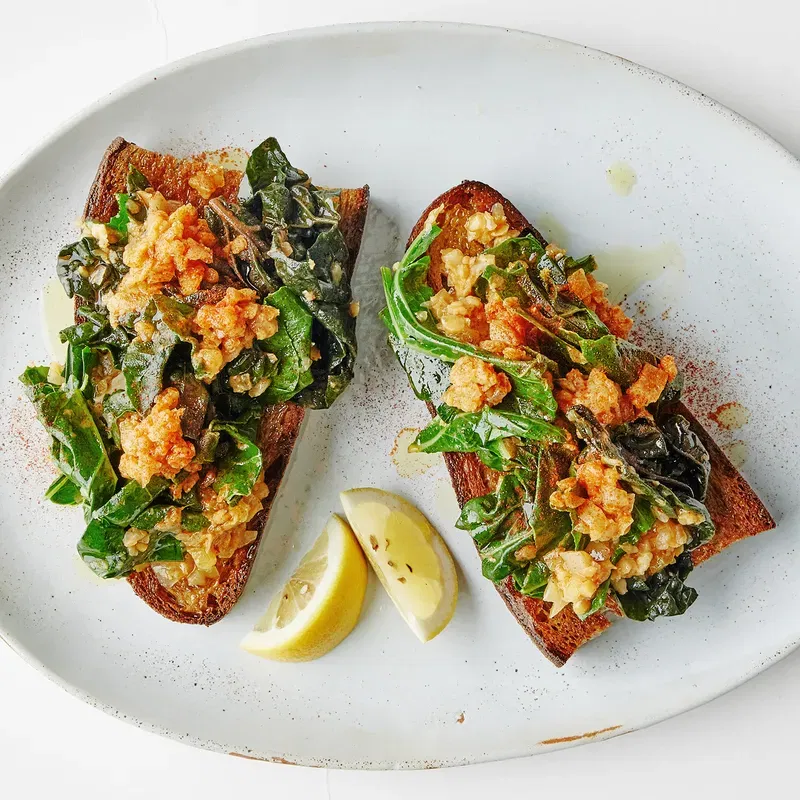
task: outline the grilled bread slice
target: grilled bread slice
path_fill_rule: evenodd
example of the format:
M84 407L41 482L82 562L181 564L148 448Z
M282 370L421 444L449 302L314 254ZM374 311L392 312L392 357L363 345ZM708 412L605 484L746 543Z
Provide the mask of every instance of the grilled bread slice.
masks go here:
M217 564L220 574L219 582L210 588L206 606L202 611L193 611L183 607L179 600L162 586L151 568L132 573L127 579L135 593L157 612L175 622L211 625L224 617L239 599L251 571L263 529L290 458L304 417L304 408L290 402L267 407L261 420L258 437L269 494L263 502L263 508L248 525L248 529L260 531L254 542L237 550L232 557ZM190 203L202 209L206 201L189 183L191 177L207 168L203 156L181 159L143 149L118 137L107 149L90 190L83 217L106 223L117 210L116 194L125 191L127 172L132 164L148 178L153 189L159 191L169 200ZM368 186L342 190L339 203L340 224L349 252L349 269L353 269L358 253L366 219L369 196ZM225 183L218 195L229 201L236 200L242 175L238 170L225 170ZM212 291L206 301L213 302L220 298Z
M739 472L685 407L678 409L689 421L709 452L712 468L706 505L716 526L715 539L692 552L694 564L699 564L734 542L773 528L775 523L767 510ZM422 230L431 212L442 206L436 221L443 231L433 242L429 251L432 260L427 280L435 292L444 287L440 251L446 248L457 248L467 255L477 255L484 247L477 242L468 243L464 223L475 212L490 211L497 202L501 204L511 228L534 235L542 245L548 244L511 202L485 183L465 181L435 199L422 214L408 240L409 245ZM595 614L581 621L569 606L553 618L549 618L549 603L519 594L510 577L496 587L509 609L540 650L557 666L562 666L580 646L599 634L612 624L604 614ZM460 506L473 498L486 494L495 487L500 474L486 467L475 454L444 453L445 459ZM429 403L430 414L435 415L435 408ZM620 613L609 606L609 613Z

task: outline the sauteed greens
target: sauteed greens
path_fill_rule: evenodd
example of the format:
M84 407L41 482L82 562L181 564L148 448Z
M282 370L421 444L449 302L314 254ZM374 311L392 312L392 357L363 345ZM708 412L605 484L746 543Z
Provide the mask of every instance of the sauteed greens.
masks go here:
M492 471L491 492L467 501L456 524L472 535L482 558L483 574L495 583L511 580L520 593L548 601L553 616L569 605L582 619L613 606L631 619L644 620L684 613L697 596L684 582L692 567L690 551L712 538L715 529L704 503L710 468L709 454L687 420L674 410L683 382L671 357L663 359L625 339L631 322L604 298L604 287L591 275L597 266L591 256L576 261L556 246L544 246L534 234L508 230L500 205L467 218L457 247L438 246L437 210L397 265L381 269L387 307L381 313L393 349L417 396L436 406L436 416L410 447L411 451L475 454ZM443 287L435 293L432 266L432 256Z
M225 194L222 169L209 167L196 186L207 201L202 209L169 201L153 189L148 177L130 164L126 192L117 195L118 211L108 222L85 220L81 238L60 251L56 271L67 295L76 301L76 323L60 333L67 347L65 364L27 368L20 379L51 439L52 456L61 473L46 493L53 503L82 506L87 525L77 550L94 572L105 578L124 576L146 565L165 565L158 577L169 590L179 583L189 592L212 584L220 576L215 563L256 538L247 528L266 494L258 425L265 406L290 400L311 408L326 408L342 393L353 375L356 347L348 252L340 227L338 192L314 186L304 172L292 166L273 137L254 149L245 168L252 194L242 201Z

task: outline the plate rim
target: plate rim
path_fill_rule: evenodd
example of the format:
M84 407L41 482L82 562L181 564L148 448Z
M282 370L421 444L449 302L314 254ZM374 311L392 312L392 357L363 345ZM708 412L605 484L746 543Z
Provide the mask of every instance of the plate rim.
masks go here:
M71 130L115 102L133 93L153 80L190 70L196 65L284 42L305 41L357 34L369 35L378 33L409 34L420 30L458 34L465 31L490 36L516 36L623 67L648 80L657 80L671 90L679 92L696 104L720 114L786 162L786 168L800 172L800 160L765 130L733 109L674 78L623 57L571 41L519 28L449 21L396 20L392 21L351 22L301 28L249 37L195 53L148 70L100 97L66 118L20 155L0 175L0 194L33 161ZM702 706L742 685L783 659L800 646L800 634L771 648L738 676L705 692L689 705L675 704L632 725L623 725L526 746L531 751L524 754L442 759L438 761L419 760L400 762L389 759L342 763L334 759L279 753L266 756L229 751L222 743L183 734L142 718L124 713L71 683L41 661L4 627L0 618L0 640L30 666L72 696L112 717L149 732L202 749L249 759L297 766L368 770L448 768L528 757L608 739L646 728Z

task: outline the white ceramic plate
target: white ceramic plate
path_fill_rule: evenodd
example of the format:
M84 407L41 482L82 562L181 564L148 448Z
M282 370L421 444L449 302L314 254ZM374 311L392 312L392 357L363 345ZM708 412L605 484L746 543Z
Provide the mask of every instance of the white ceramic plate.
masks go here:
M800 171L794 159L754 126L689 89L631 63L567 43L505 30L431 23L331 28L273 36L202 55L151 75L87 111L29 157L0 187L0 262L3 271L0 400L0 628L10 645L71 692L123 719L207 748L305 764L362 767L449 765L521 755L632 730L699 704L742 682L794 647L800 637L796 488L799 380L797 271ZM78 513L50 506L40 499L52 476L43 438L15 379L27 362L47 358L37 319L39 295L60 244L69 240L102 151L117 134L152 149L184 153L230 145L246 147L275 134L295 161L325 185L371 185L373 202L358 271L360 360L357 379L332 411L312 414L279 495L247 591L231 615L210 630L174 624L154 614L124 585L94 580L74 554L81 527ZM695 387L689 396L701 418L744 463L744 472L779 521L777 530L729 549L692 575L701 597L684 617L647 624L620 622L557 671L536 651L481 574L469 536L453 529L457 509L442 465L415 479L400 477L388 454L400 429L425 423L426 413L390 356L375 315L381 304L376 268L395 259L414 220L434 196L465 178L482 179L501 190L547 233L576 253L603 253L618 292L631 284L626 262L638 264L640 284L627 303L647 341L677 353ZM266 663L239 651L237 643L321 528L341 489L367 484L400 492L415 500L445 535L461 567L461 599L452 625L431 644L419 645L374 581L360 625L341 647L318 662L297 666ZM749 423L735 432L720 430L707 416L718 404L736 401L749 410ZM606 171L620 161L638 180L628 197Z

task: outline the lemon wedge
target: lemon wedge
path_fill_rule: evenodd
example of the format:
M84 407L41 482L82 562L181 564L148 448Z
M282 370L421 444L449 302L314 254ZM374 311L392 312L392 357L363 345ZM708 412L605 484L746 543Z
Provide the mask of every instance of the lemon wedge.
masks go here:
M332 515L321 534L282 589L273 598L266 612L240 644L248 652L271 660L296 662L316 659L332 650L352 631L359 617L367 584L367 568L363 553L348 524L339 515Z
M420 511L402 497L379 489L361 488L341 493L340 497L347 517L366 555L391 599L415 635L423 642L431 640L443 630L452 618L456 606L458 591L457 575L452 557L442 538Z

